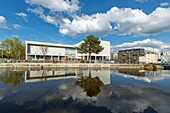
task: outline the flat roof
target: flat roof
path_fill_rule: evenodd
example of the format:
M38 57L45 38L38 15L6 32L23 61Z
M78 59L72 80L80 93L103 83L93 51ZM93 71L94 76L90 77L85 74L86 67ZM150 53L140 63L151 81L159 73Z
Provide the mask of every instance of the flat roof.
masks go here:
M26 44L35 45L43 45L52 46L61 47L65 47L74 48L76 46L74 45L62 44L58 44L52 43L42 42L30 41L26 41L25 40Z
M131 49L119 50L119 52L126 51L139 50L145 50L142 48L133 48L135 49Z

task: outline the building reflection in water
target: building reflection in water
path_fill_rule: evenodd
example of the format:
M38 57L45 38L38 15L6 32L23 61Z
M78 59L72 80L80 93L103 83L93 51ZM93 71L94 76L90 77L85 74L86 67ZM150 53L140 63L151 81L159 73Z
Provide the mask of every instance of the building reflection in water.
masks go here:
M103 82L102 82L99 77L100 76L92 77L91 72L90 70L88 76L84 76L80 77L76 80L75 85L81 86L80 87L84 90L82 91L86 92L87 96L91 97L96 96L100 93L101 89L101 86L103 86Z
M87 96L91 97L96 96L100 93L101 89L102 86L110 84L110 70L90 70L86 69L88 70L67 70L49 71L42 70L38 71L26 71L25 74L25 82L27 83L31 82L35 82L51 80L55 80L70 79L75 79L75 85L76 85L83 89L84 92L86 92Z
M37 82L47 80L55 80L68 79L72 78L77 80L79 78L89 76L89 72L92 79L93 78L97 77L102 81L104 85L106 85L110 84L110 72L109 68L108 70L87 70L89 69L85 70L76 70L72 69L74 70L61 70L53 71L43 70L35 71L37 70L33 71L26 71L25 74L25 81L26 83L31 82Z
M26 71L25 74L25 81L26 83L31 82L36 82L50 80L59 80L71 78L75 78L77 77L75 71L61 71L63 70L59 71L61 70L56 71L40 70L36 71L36 70L32 71Z
M141 80L147 82L154 82L162 80L168 78L170 78L170 74L169 76L170 71L169 70L157 71L152 71L138 70L119 70L116 74L120 75L126 78L133 78L137 80Z

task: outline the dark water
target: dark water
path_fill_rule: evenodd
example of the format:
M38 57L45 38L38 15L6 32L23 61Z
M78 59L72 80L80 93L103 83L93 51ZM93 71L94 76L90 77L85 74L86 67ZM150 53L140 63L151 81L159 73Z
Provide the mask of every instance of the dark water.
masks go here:
M170 71L146 72L142 70L116 70L98 69L94 70L84 69L79 70L73 69L59 69L61 70L47 71L49 70L29 71L0 71L0 113L170 113Z

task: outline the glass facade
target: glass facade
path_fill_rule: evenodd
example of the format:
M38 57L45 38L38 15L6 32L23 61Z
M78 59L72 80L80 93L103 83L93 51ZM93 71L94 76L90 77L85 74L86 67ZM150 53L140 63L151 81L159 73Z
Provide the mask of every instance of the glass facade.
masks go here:
M65 55L68 56L66 55L71 56L75 56L75 49L73 48L65 48Z

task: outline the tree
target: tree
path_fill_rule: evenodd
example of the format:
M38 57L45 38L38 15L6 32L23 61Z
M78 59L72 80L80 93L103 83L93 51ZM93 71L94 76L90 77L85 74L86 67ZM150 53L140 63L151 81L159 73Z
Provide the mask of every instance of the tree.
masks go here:
M91 64L91 54L93 53L97 54L103 50L104 48L101 46L100 45L101 41L99 40L100 39L92 35L89 35L89 37L88 35L86 39L84 39L84 42L80 44L80 45L77 49L79 53L83 54L83 53L87 54L88 52L89 56L88 55L89 59L89 60Z
M9 39L8 38L1 43L2 48L4 48L4 57L5 55L8 59L12 58L10 59L18 60L25 59L25 47L22 43L18 38L14 37L13 40Z
M48 49L47 45L43 44L42 44L40 48L41 52L43 56L45 62L45 55L47 54L48 50Z
M8 58L8 60L11 55L11 50L13 43L13 41L7 38L8 39L4 40L1 44L1 47L4 48L5 52L4 51L4 56L7 56Z
M79 85L83 90L84 88L84 92L86 92L87 96L91 97L96 96L100 93L101 90L100 89L101 86L103 86L103 82L98 78L100 77L96 77L92 78L91 75L91 70L89 73L89 76L78 78L78 79L75 83L75 85Z

